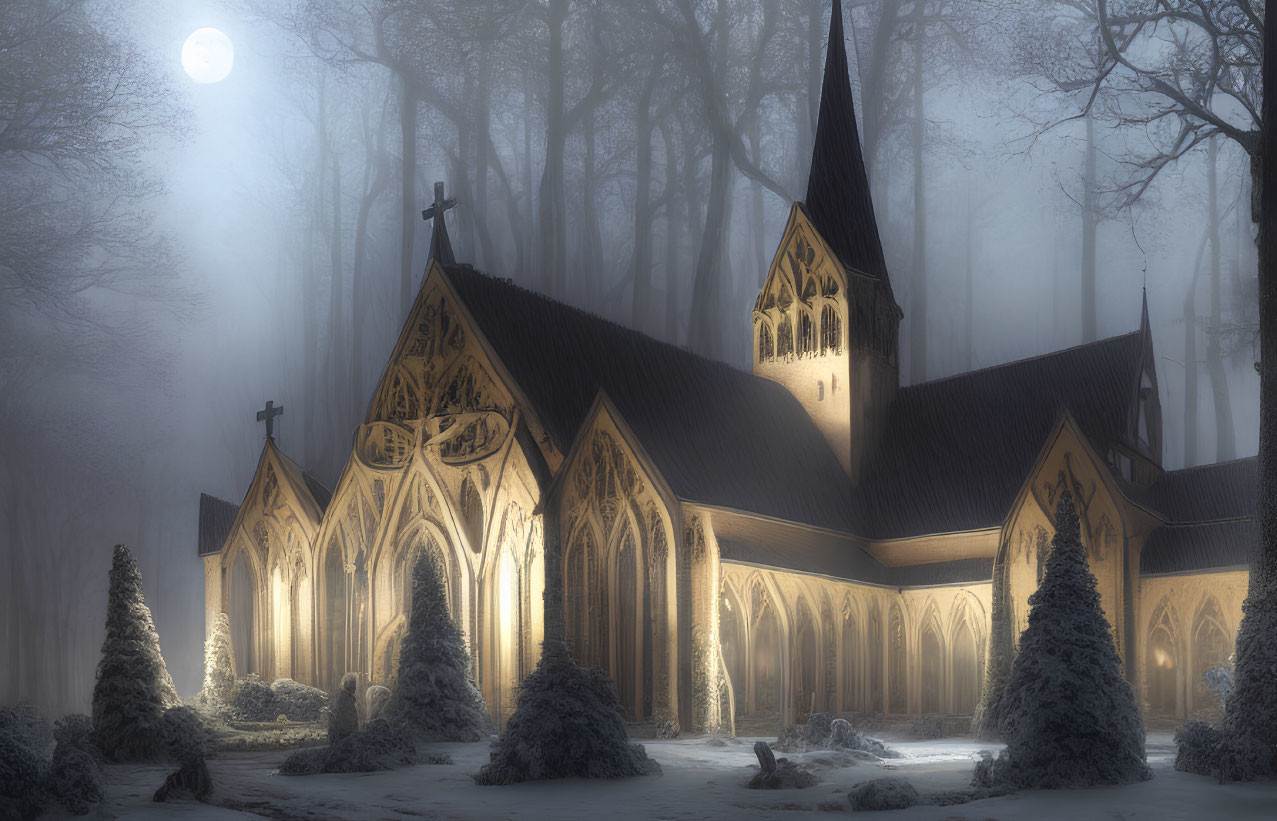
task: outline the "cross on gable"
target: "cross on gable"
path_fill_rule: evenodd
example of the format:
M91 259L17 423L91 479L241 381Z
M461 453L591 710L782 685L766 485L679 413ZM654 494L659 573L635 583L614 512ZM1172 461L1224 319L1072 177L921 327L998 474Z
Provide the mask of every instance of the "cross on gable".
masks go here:
M457 203L455 198L444 198L444 182L434 182L434 203L428 208L422 211L423 220L430 220L443 215L446 211L456 207Z
M266 434L267 438L273 438L273 424L274 418L283 414L284 410L283 406L275 407L273 401L268 401L263 410L257 412L256 417L257 421L264 421L266 424Z
M430 250L430 257L438 261L442 264L454 264L455 260L443 217L446 211L455 207L457 203L455 198L444 198L444 182L435 182L434 187L434 203L422 212L423 220L433 220Z

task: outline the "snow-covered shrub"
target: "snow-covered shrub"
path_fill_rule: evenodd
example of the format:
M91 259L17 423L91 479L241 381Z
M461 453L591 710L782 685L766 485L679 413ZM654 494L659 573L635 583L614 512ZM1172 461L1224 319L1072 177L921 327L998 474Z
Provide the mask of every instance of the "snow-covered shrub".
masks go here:
M435 560L423 552L413 567L411 614L400 652L397 682L384 714L393 722L404 724L414 738L424 741L478 741L490 730L490 724L484 700L469 680L470 659L463 636L448 612L444 589Z
M851 809L855 811L869 811L905 809L920 803L917 791L909 781L901 777L891 776L876 779L856 785L849 792L848 797Z
M772 749L784 752L800 752L824 750L835 750L867 753L880 758L898 758L901 754L888 748L879 741L859 733L846 719L832 719L828 713L813 713L806 725L792 725L781 730L777 742L770 745Z
M333 699L328 716L328 739L330 746L337 744L343 739L359 730L359 717L355 694L358 678L354 673L347 673L343 676L338 690Z
M1237 638L1232 691L1227 700L1223 725L1229 750L1229 761L1223 762L1229 779L1243 780L1277 774L1277 580L1273 580L1271 568L1267 580L1261 578L1261 569L1253 569L1248 594L1243 604L1243 615Z
M32 819L41 812L45 798L43 786L47 764L42 739L47 733L39 727L44 719L37 720L38 712L26 705L18 708L0 707L0 819Z
M12 707L0 707L0 732L10 734L41 758L47 758L55 742L53 726L35 705L24 702Z
M249 722L265 722L273 720L278 713L275 707L275 697L269 685L264 682L255 674L249 674L236 682L229 702L231 717L238 721Z
M1204 775L1218 775L1220 770L1220 744L1224 736L1221 730L1208 722L1193 720L1186 723L1175 732L1174 739L1178 749L1174 765L1176 770Z
M944 736L943 720L936 716L924 716L912 721L909 730L910 735L916 738L931 740L940 738Z
M1204 684L1219 697L1221 711L1225 708L1227 699L1233 688L1233 673L1231 667L1217 666L1204 671L1202 676Z
M155 760L162 752L162 718L165 710L180 703L162 656L157 634L143 596L140 571L125 545L116 545L111 569L106 620L106 633L91 703L96 746L109 760L124 761Z
M449 756L419 751L408 733L401 727L396 727L382 717L369 722L364 729L346 736L336 743L326 747L299 750L289 755L280 768L280 773L286 775L302 775L320 773L346 773L388 770L414 764L452 764Z
M223 612L217 614L214 620L212 633L205 642L204 671L203 685L194 701L196 707L211 715L221 716L227 714L235 686L235 673L228 614Z
M648 757L642 745L630 743L610 679L600 669L579 667L571 658L563 641L546 639L539 664L519 688L516 709L493 747L490 761L474 778L481 785L509 784L532 780L572 777L601 778L627 777L659 772L659 765Z
M749 781L746 786L752 789L797 789L809 787L816 783L815 775L787 758L776 759L766 742L756 741L754 747L754 751L759 761L759 771Z
M71 714L56 722L54 733L56 744L45 783L47 793L71 814L84 815L105 797L104 780L99 752L93 742L92 720L86 715Z
M382 685L370 685L365 692L365 700L367 720L371 722L382 716L391 696L390 690Z
M1029 599L1031 609L1003 700L1001 731L1008 745L993 764L989 777L991 785L1012 788L1051 788L1130 783L1151 777L1144 753L1144 729L1131 686L1126 681L1079 534L1079 525L1071 494L1065 490L1057 508L1057 529L1040 587Z
M310 722L319 720L320 712L329 702L328 694L323 690L303 684L289 678L278 678L269 687L272 697L272 710L277 716L281 714L286 716L288 720L296 722Z
M196 711L188 706L177 706L166 711L163 718L163 735L166 758L179 764L179 769L169 775L154 796L154 801L163 801L175 793L192 795L202 801L212 793L213 785L204 759L214 746L212 734Z

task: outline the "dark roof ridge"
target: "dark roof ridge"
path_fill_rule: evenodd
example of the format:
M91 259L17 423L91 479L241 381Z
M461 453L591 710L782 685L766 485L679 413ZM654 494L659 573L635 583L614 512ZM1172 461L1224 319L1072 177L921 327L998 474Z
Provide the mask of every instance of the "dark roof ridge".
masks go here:
M1139 335L1140 331L1136 330L1121 334L1075 345L1024 358L957 373L924 382L902 386L901 390L916 388L927 387L948 381L1018 365L1042 360L1076 351L1126 339L1130 337Z
M601 315L554 298L516 282L510 278L496 276L479 269L468 263L455 263L442 266L447 274L452 269L461 269L467 273L483 277L505 285L534 298L574 313L591 321L602 323L623 333L641 338L647 343L658 345L680 355L723 369L737 375L771 385L776 385L784 390L783 386L726 362L699 354L684 346L676 345Z
M1172 470L1164 470L1163 474L1182 474L1191 471L1205 470L1230 466L1239 463L1252 461L1258 458L1257 454L1249 456L1237 457L1230 459L1216 462L1183 467Z

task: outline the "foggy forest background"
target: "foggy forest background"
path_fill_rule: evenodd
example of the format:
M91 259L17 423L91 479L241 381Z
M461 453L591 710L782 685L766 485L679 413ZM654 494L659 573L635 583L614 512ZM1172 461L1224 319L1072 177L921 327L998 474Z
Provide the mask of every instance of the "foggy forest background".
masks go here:
M86 707L100 645L111 545L134 547L169 668L181 694L198 689L203 635L203 568L195 552L199 492L241 501L265 436L253 414L269 399L286 408L276 427L279 446L332 487L425 268L430 226L420 218L439 179L460 204L446 217L457 260L744 369L750 366L750 314L792 201L803 198L819 97L830 2L811 0L199 0L23 0L0 8L0 703L28 699L55 713ZM1165 465L1171 468L1251 455L1257 450L1256 262L1247 152L1221 129L1165 112L1140 75L1103 63L1094 0L848 0L843 6L861 132L891 278L902 309L901 376L908 385L1138 329L1142 286L1147 285L1165 420ZM1244 134L1256 121L1258 68L1238 59L1232 86L1217 82L1210 41L1167 24L1139 43L1133 56L1216 106L1218 117ZM234 72L217 85L195 85L180 70L181 41L198 26L218 26L236 43ZM1245 1L1208 2L1245 28ZM1133 13L1150 2L1112 0L1109 14Z

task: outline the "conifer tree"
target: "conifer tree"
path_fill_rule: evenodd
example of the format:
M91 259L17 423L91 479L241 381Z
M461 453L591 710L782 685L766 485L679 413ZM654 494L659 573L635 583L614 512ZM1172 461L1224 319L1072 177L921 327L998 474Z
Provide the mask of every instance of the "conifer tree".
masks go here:
M199 706L207 712L219 713L227 709L232 696L235 684L235 675L229 619L227 613L221 612L215 616L212 632L205 644L205 658L203 686L196 699Z
M630 741L621 716L612 682L603 669L579 667L571 658L564 641L547 636L538 666L521 684L515 710L493 748L489 761L474 778L480 785L498 785L564 777L612 778L659 773L660 766L648 757L643 746Z
M1001 732L1008 745L991 767L977 770L977 785L1010 788L1052 788L1128 783L1151 778L1144 751L1145 733L1132 689L1123 676L1122 667L1080 537L1079 524L1071 494L1065 490L1057 508L1056 531L1042 584L1029 600L1031 610L1002 700Z
M478 741L489 729L486 705L469 678L470 659L463 636L448 612L444 588L435 561L425 553L418 557L413 570L411 609L407 633L401 647L397 682L385 714L393 721L401 722L414 739L422 741Z
M106 757L118 761L153 760L163 753L163 716L166 709L180 703L162 656L157 634L143 596L141 575L129 550L123 545L115 545L110 577L105 637L91 704L95 743Z

